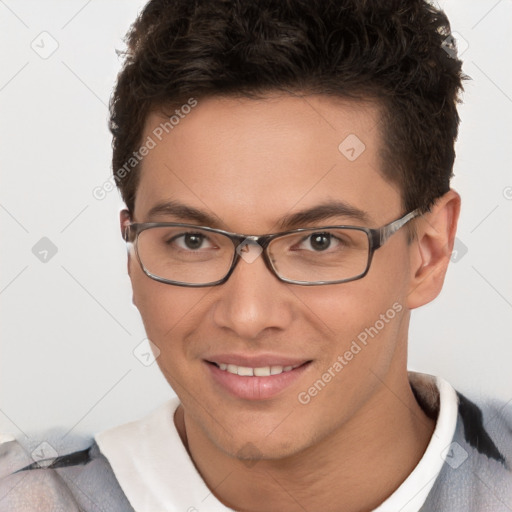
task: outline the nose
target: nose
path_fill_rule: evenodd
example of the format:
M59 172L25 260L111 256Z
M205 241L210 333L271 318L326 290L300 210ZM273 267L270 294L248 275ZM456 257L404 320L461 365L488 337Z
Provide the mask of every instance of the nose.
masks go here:
M217 326L233 331L238 337L254 340L261 336L265 330L284 330L291 323L293 315L293 294L286 288L291 285L281 282L266 266L261 249L253 245L247 245L244 251L240 253L241 257L236 267L226 283L219 286L219 296L215 304L214 319Z

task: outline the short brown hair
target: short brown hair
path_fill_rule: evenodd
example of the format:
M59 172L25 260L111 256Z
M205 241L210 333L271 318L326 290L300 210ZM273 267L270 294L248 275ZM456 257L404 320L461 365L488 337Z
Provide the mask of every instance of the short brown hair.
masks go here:
M427 211L436 199L448 191L455 156L454 145L458 130L459 118L456 106L464 77L452 46L446 43L450 38L450 26L445 14L422 0L151 0L132 25L126 37L125 60L110 102L110 127L113 137L113 166L114 176L128 209L133 212L139 175L136 164L127 172L126 164L141 145L145 122L150 112L166 107L178 107L189 99L220 95L256 97L275 91L332 95L343 98L376 99L383 108L380 127L384 148L381 152L383 175L400 186L404 209Z

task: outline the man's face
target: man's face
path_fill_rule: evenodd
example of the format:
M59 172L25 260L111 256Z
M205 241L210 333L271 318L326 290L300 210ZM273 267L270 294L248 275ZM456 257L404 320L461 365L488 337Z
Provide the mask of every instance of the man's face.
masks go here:
M282 283L267 269L261 256L250 262L242 259L228 281L219 287L191 288L162 284L146 276L133 256L129 263L135 303L141 314L149 339L161 350L157 362L184 406L186 423L200 429L218 449L233 455L251 446L261 457L278 458L298 452L331 435L372 404L375 416L379 415L378 403L385 407L388 390L381 382L391 383L405 374L408 313L405 303L409 285L409 250L404 229L400 231L375 253L369 273L362 279L336 285L304 286ZM227 98L204 99L158 142L153 132L165 119L154 113L148 118L143 140L151 136L158 144L144 157L132 222L182 222L201 225L196 219L161 213L150 217L148 212L158 203L173 201L201 211L215 219L215 227L233 232L256 235L276 232L280 221L286 216L335 200L367 213L367 222L343 214L288 228L340 225L379 227L403 215L399 190L380 175L378 116L377 108L321 97L273 96L260 100ZM251 367L302 365L292 371L265 377L226 375L217 364L236 364Z

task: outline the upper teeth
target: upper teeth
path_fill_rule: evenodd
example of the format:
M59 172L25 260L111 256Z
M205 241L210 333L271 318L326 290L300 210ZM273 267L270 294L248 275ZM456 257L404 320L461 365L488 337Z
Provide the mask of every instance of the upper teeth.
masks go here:
M245 376L267 376L281 374L279 373L290 371L295 368L301 365L300 364L293 366L280 366L280 365L260 367L256 368L239 366L232 364L218 363L217 365L220 369L236 375Z

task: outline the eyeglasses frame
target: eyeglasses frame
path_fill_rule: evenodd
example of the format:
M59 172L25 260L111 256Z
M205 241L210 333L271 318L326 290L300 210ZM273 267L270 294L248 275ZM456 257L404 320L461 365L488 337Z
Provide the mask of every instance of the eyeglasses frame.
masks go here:
M246 235L209 227L184 223L163 222L130 223L126 226L123 236L126 243L134 245L136 256L142 270L150 279L166 284L188 287L204 287L215 286L225 283L231 275L242 257L236 249L242 244L259 245L262 249L262 253L265 264L269 271L282 282L304 286L311 286L337 284L359 280L367 275L373 258L374 252L383 246L388 239L410 221L421 215L421 211L416 209L393 221L379 228L371 228L347 225L333 225L317 227L299 228L292 230L270 234L258 235ZM293 280L281 277L273 265L267 252L268 247L271 241L284 236L309 231L321 231L326 229L347 229L365 232L369 241L367 265L364 271L356 276L342 280L332 281L319 281L313 282ZM140 257L138 249L138 235L144 231L156 227L181 227L193 229L199 229L223 235L229 238L234 246L233 260L227 273L222 279L209 283L187 283L165 279L153 274L146 269Z

